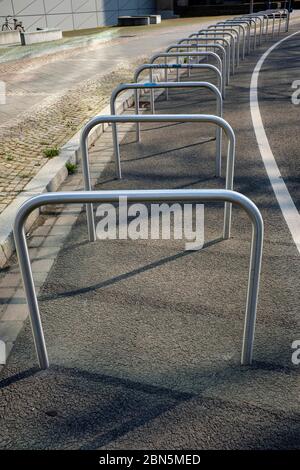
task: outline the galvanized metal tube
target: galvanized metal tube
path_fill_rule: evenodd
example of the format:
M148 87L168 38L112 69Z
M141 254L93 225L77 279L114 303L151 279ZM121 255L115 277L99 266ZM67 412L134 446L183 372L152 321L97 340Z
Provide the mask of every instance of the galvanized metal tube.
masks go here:
M255 204L245 196L233 191L212 189L210 190L200 189L192 190L148 190L126 191L81 191L46 193L30 198L18 209L14 223L14 237L24 289L30 317L32 330L38 361L41 369L49 369L49 361L34 283L24 228L27 218L33 210L49 204L73 204L84 203L88 205L95 203L118 203L121 197L126 197L128 202L189 202L195 202L199 203L220 201L240 206L247 214L251 221L252 229L250 260L246 308L244 322L244 330L242 343L241 364L248 365L252 364L254 339L262 257L264 225L260 212Z

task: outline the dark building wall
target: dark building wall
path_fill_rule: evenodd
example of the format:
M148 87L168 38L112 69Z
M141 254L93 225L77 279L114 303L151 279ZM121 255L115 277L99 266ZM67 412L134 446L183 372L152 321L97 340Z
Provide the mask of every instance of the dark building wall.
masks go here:
M176 14L180 14L182 16L208 16L216 14L236 14L249 13L249 6L250 0L187 0L187 5L182 5L182 0L174 0L174 10ZM282 8L288 5L288 1L274 1L270 2L262 0L254 1L254 11L260 11L269 8L276 8L280 6Z

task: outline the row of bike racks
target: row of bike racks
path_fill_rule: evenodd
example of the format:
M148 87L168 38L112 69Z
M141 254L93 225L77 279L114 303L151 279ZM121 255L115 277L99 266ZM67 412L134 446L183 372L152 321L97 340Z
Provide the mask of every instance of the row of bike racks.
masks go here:
M28 199L18 210L14 224L14 238L27 301L37 356L41 369L49 368L49 361L34 283L25 232L25 223L32 211L49 204L86 204L88 235L90 242L96 242L96 236L93 203L117 203L122 198L127 198L128 202L196 202L198 203L224 201L223 239L230 239L232 204L238 205L247 213L252 225L251 246L247 295L241 358L241 364L250 365L252 360L263 243L263 221L260 212L254 203L243 194L233 191L235 151L235 137L233 129L222 117L225 94L225 87L229 82L230 75L250 51L269 38L273 38L276 33L280 34L283 27L287 32L289 24L289 12L285 10L269 10L220 22L180 40L175 44L168 47L167 51L152 56L148 63L137 67L134 76L134 83L121 84L113 92L111 98L111 116L96 116L85 125L80 136L80 146L85 191L46 193ZM94 127L106 124L111 125L117 178L122 178L120 153L117 124L132 123L136 125L136 141L141 141L140 125L144 123L166 123L164 122L213 124L216 128L216 147L215 174L218 178L221 174L222 148L222 132L228 141L225 189L201 189L96 191L92 190L89 165L88 142L89 134ZM168 100L168 90L175 88L201 88L209 90L216 97L216 114L155 114L154 89L164 89ZM116 115L116 99L124 90L133 90L135 101L135 115L128 114ZM189 76L193 70L209 70L215 73L217 85L201 81L180 81L180 72L187 71ZM145 90L150 90L150 105L152 114L139 114L139 93ZM164 81L154 81L154 70L164 70ZM149 73L149 82L138 82L140 76L146 69ZM170 70L176 71L176 81L169 81ZM203 63L210 58L215 64Z

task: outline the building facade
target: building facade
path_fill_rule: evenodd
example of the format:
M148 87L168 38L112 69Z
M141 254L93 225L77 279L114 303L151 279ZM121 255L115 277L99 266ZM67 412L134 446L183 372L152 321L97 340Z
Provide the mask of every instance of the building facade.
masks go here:
M6 16L9 15L16 17L23 22L25 29L29 31L39 28L58 28L64 31L68 30L79 29L92 28L117 24L117 17L123 15L137 15L152 14L156 12L156 0L0 0L0 22L3 23Z
M118 16L127 15L143 15L159 13L164 18L171 17L175 14L185 16L206 16L222 14L243 13L249 12L249 0L0 0L0 24L4 22L5 16L10 15L22 21L26 31L36 30L36 28L58 28L64 31L69 30L93 28L118 24ZM254 12L267 8L274 8L288 6L288 0L275 1L258 0L254 1ZM294 0L293 5L299 4L300 0Z

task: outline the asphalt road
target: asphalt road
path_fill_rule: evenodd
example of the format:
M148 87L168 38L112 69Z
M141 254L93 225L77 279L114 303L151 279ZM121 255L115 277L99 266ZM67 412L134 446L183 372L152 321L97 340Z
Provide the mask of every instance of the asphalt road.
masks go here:
M266 49L264 45L241 64L227 91L224 116L232 126L237 136L235 188L255 201L262 213L265 224L265 240L253 367L239 366L245 304L251 231L249 222L241 210L234 208L232 239L220 242L223 208L220 204L205 204L205 238L209 245L199 252L186 252L182 241L147 240L137 241L127 240L87 242L85 215L80 216L45 283L40 298L41 312L51 364L49 371L37 372L29 321L25 326L2 374L0 409L0 448L119 449L299 449L300 416L299 411L299 367L291 363L292 341L300 339L299 298L299 254L278 205L263 164L252 125L249 104L249 89L252 71L261 55ZM178 188L223 188L225 178L214 178L214 131L203 126L177 125L164 126L151 125L143 128L141 145L134 143L130 132L121 145L124 179L118 182L113 179L113 163L107 166L97 189ZM300 108L291 104L291 82L296 78L300 36L296 36L271 53L263 67L259 82L259 104L271 147L295 204L299 204L298 115ZM158 100L158 112L214 112L214 101L202 92L172 91L169 102ZM102 145L100 140L92 152L100 158Z

